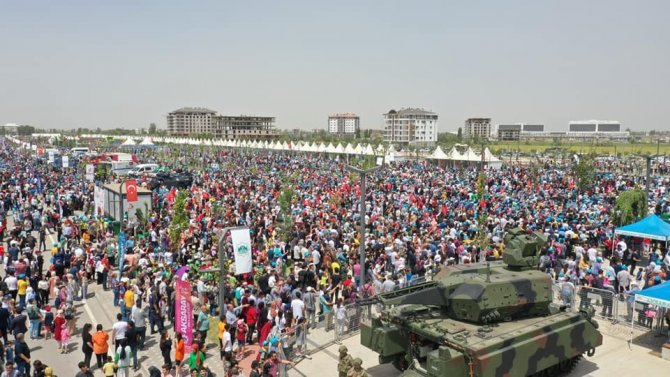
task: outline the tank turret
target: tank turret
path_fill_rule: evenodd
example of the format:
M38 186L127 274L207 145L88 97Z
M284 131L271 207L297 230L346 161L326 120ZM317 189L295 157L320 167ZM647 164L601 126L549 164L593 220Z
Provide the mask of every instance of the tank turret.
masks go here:
M548 275L531 269L538 265L540 251L547 238L538 233L529 235L521 230L513 230L505 237L506 247L503 263L497 262L482 264L466 264L451 266L439 272L432 281L375 296L372 300L387 305L421 305L436 306L435 310L441 310L452 319L484 324L537 315L545 315L549 313L552 300L552 282Z
M361 343L379 353L381 362L392 362L401 369L411 368L413 377L417 372L429 376L499 376L503 375L524 376L562 365L562 369L569 369L584 352L591 352L603 341L590 311L575 313L552 302L552 282L550 276L537 269L540 253L547 240L541 233L528 233L520 229L512 229L505 237L505 253L502 261L450 266L437 273L431 281L382 294L360 301L361 305L381 304L378 315L373 315L371 307L362 311L369 314L361 326Z

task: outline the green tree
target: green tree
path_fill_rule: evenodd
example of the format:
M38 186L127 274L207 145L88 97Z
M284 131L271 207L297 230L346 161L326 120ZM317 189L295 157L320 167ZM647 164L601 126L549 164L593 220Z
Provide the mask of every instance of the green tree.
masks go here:
M479 248L485 248L487 245L487 237L488 231L486 227L488 216L486 208L481 208L481 201L486 200L487 178L485 171L481 171L478 177L476 185L476 194L475 203L477 215L478 230L474 242Z
M586 191L594 186L596 175L596 170L594 164L593 158L589 156L581 156L578 163L573 166L573 175L578 189L582 191Z
M170 241L170 245L173 250L177 250L180 245L181 234L188 228L189 222L189 217L186 208L186 203L188 195L185 191L180 191L177 195L174 202L173 218L168 231Z
M457 133L457 141L460 142L463 140L463 132L462 127L459 127Z
M150 123L149 127L149 131L148 131L150 135L152 135L156 134L157 128L156 124L154 123Z
M614 222L616 226L623 226L634 222L646 216L648 212L647 199L644 190L640 189L636 189L632 190L626 191L618 195L614 209Z
M22 125L17 127L17 134L21 136L29 136L35 133L35 129L33 126L27 125Z

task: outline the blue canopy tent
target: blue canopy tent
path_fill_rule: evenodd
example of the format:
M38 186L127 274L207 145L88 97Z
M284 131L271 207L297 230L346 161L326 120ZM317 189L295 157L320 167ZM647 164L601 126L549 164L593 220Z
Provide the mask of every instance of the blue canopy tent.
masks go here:
M670 240L670 225L657 215L652 214L635 223L620 227L615 229L614 234L642 238L646 238L666 242L666 251ZM635 294L635 304L640 303L659 307L664 311L670 308L670 280L660 285L656 286L640 291ZM631 318L631 337L630 341L632 344L634 318ZM662 331L663 323L661 320L660 325Z
M635 223L620 227L614 230L615 235L619 234L619 235L651 239L665 242L666 250L668 249L668 241L670 241L670 224L661 219L658 215L652 214ZM612 248L612 252L613 254L617 243L613 243Z
M670 224L669 224L656 215L652 214L641 220L635 223L627 225L622 227L616 228L614 233L632 237L647 238L663 241L670 241Z
M670 309L670 280L663 283L640 291L639 290L635 295L634 299L636 307L640 303L649 305L649 307L656 306L657 310L661 312L661 316L655 318L663 318L666 310ZM634 318L631 318L631 337L629 341L632 344L633 336ZM661 320L657 323L659 334L663 331L663 321Z
M670 308L670 280L663 283L638 292L635 297L635 300L638 302L645 303L665 308Z

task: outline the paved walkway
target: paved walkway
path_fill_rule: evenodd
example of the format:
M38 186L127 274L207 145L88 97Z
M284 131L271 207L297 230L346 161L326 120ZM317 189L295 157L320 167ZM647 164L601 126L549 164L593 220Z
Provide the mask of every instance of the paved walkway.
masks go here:
M665 361L658 356L660 351L656 346L652 349L635 344L630 346L623 337L605 332L604 345L598 349L594 357L584 359L570 376L602 376L631 375L641 373L651 376L662 376L670 367L670 361ZM337 376L337 361L339 344L333 343L333 332L326 332L321 327L311 331L308 337L308 350L327 344L331 344L322 350L311 355L311 359L301 359L296 366L288 371L288 376L317 376L322 377ZM39 360L54 368L58 376L73 376L78 372L77 363L83 360L81 349L81 338L79 333L73 337L68 354L58 354L55 340L27 340L32 352L32 360ZM80 330L84 323L102 324L106 331L110 330L118 309L112 306L112 293L92 283L89 287L89 299L76 303L77 315L77 326ZM351 354L362 359L364 366L373 377L400 376L399 372L389 365L378 365L377 354L360 345L358 334L341 341L349 348ZM130 376L148 377L148 366L159 366L164 363L158 346L158 334L152 335L147 334L146 349L139 352L138 357L140 368ZM218 345L209 345L206 363L218 377L224 377L223 365L218 356ZM249 367L256 354L255 349L240 363L244 368L244 375L248 376ZM52 237L48 237L47 247L54 241ZM101 372L95 368L94 375L101 376ZM45 261L45 267L50 264L48 256ZM603 324L603 330L607 331L607 325ZM7 219L11 226L11 215Z

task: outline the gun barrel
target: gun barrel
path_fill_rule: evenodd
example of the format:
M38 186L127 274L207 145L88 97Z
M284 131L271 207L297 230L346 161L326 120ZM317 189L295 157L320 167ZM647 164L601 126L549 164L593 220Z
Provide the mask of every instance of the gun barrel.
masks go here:
M381 293L369 298L360 299L356 302L362 306L370 305L380 303L384 305L418 304L431 305L446 305L446 299L442 293L442 289L439 282L435 281L431 281L409 286L389 292Z

